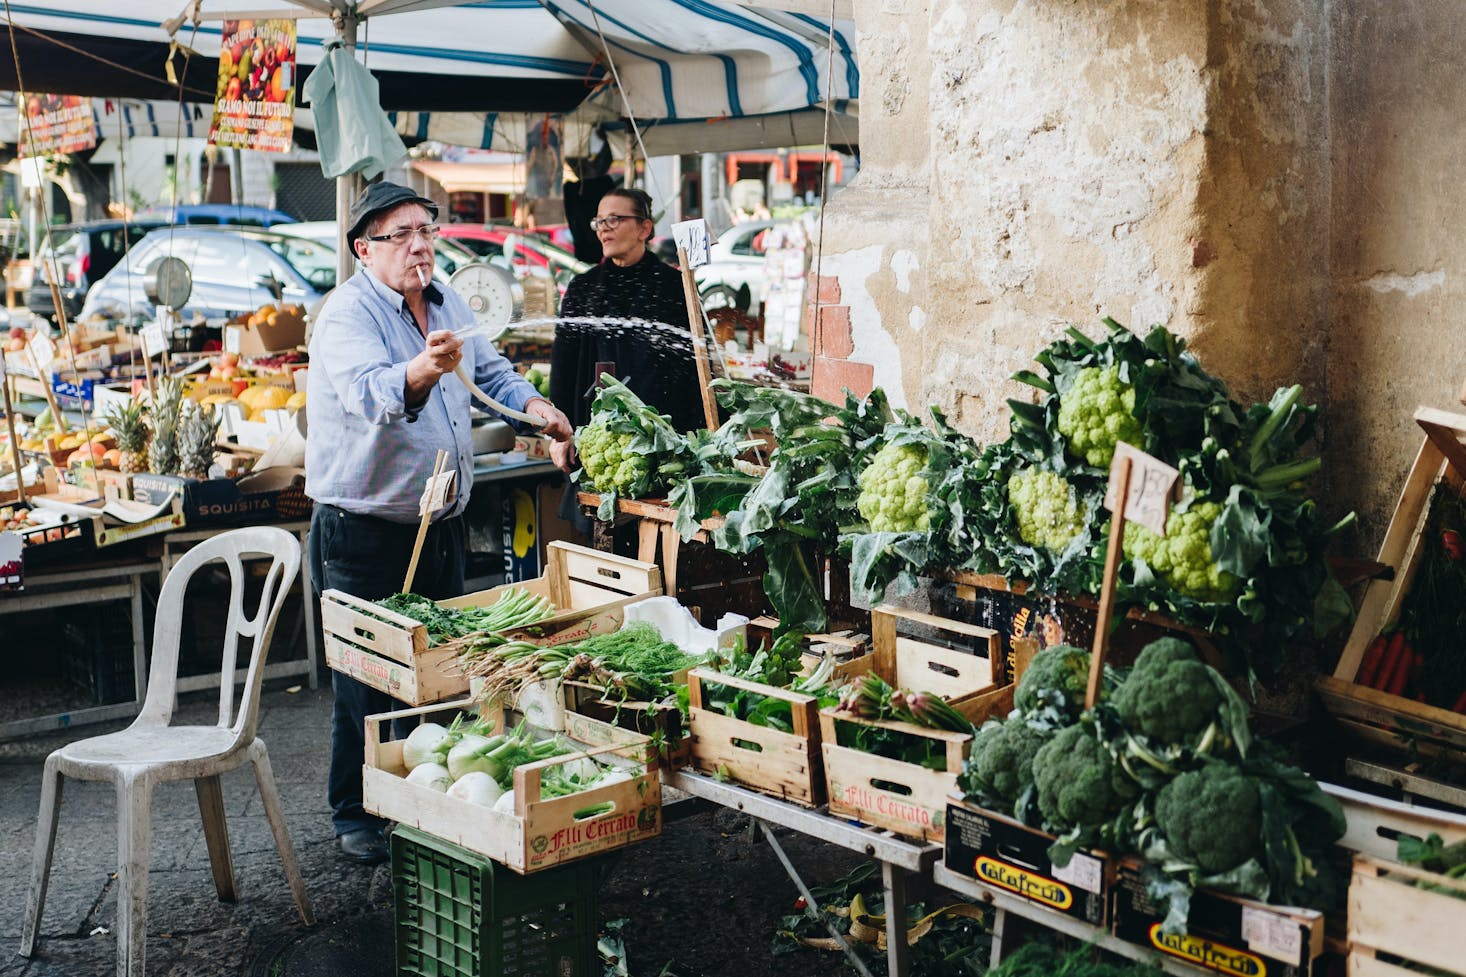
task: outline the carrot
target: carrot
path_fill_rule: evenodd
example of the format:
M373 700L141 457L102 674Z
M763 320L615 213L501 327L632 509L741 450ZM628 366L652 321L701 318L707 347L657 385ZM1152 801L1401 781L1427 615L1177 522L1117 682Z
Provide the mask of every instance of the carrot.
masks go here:
M1452 707L1454 712L1461 713L1466 713L1466 691L1464 689Z
M1403 631L1397 631L1391 638L1386 654L1388 665L1379 688L1388 694L1399 695L1403 693L1413 659L1413 655L1406 643Z
M1420 691L1420 682L1423 672L1425 664L1425 657L1423 653L1417 650L1413 652L1411 661L1408 679L1409 687Z
M1356 683L1374 688L1377 685L1381 666L1388 640L1384 634L1379 634L1368 645L1356 675Z

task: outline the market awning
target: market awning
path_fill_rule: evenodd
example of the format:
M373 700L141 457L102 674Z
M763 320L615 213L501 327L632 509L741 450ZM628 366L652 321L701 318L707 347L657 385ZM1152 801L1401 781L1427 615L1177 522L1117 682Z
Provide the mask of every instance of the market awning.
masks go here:
M358 29L358 54L378 79L383 110L432 115L395 123L404 137L443 126L459 134L442 142L483 148L512 149L514 140L493 139L515 128L501 119L507 113L570 113L580 106L589 124L632 115L645 124L761 121L715 133L740 147L819 141L801 117L831 101L844 112L859 92L852 21L829 23L801 14L745 7L725 0L595 0L594 4L545 0L482 0L476 3L366 16ZM19 78L13 59L0 57L0 88L111 97L178 99L178 89L167 82L164 66L171 52L163 21L178 17L184 0L24 0L10 4L5 31L13 34L20 56ZM222 24L218 19L178 27L172 61L188 101L212 102ZM321 44L335 34L329 21L319 17L299 20L301 80L323 56ZM202 0L205 17L216 17L231 8L225 0ZM282 15L307 17L308 10L277 0ZM611 83L607 52L625 93L625 102ZM440 113L468 113L469 120L440 120ZM673 151L693 151L683 135ZM784 137L784 129L796 123L802 134Z
M446 192L474 192L508 194L523 193L526 174L523 163L479 163L431 161L418 160L411 163L410 168L441 185Z

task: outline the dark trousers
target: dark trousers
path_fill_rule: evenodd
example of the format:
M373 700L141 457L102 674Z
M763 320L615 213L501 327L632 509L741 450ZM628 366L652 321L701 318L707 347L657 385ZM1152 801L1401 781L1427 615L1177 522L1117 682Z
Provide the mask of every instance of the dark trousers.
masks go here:
M418 528L352 513L330 505L318 505L314 507L309 542L310 568L318 592L333 588L370 601L384 598L401 590ZM327 792L336 836L364 828L383 828L385 821L367 813L362 807L365 716L402 709L403 703L346 675L333 671L332 745ZM459 596L463 590L466 558L465 532L461 516L433 523L426 535L411 591L438 600Z

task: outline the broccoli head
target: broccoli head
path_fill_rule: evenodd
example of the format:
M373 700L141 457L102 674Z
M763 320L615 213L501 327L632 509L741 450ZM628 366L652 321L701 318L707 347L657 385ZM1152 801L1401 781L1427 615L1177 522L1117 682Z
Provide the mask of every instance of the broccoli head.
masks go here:
M1022 714L1031 715L1047 706L1052 706L1071 721L1076 720L1083 710L1090 665L1090 655L1088 651L1068 645L1056 645L1044 649L1037 653L1021 676L1015 691L1015 706Z
M926 532L930 525L929 499L930 485L921 475L927 463L927 450L920 445L891 443L881 448L858 477L859 491L857 507L860 514L875 532Z
M1038 751L1032 762L1039 808L1046 822L1060 831L1075 827L1100 826L1113 818L1125 804L1137 795L1137 788L1100 742L1091 726L1081 723L1062 729Z
M1190 645L1176 638L1162 638L1146 646L1141 652L1127 678L1110 699L1128 729L1167 744L1189 744L1215 719L1222 697L1211 677L1210 671Z
M1057 430L1068 440L1069 452L1092 466L1106 469L1110 465L1116 443L1120 441L1143 447L1144 429L1134 414L1136 398L1134 388L1120 378L1118 366L1103 367L1087 367L1078 371L1072 384L1061 396L1056 423Z
M1233 574L1223 570L1216 563L1210 541L1211 528L1223 510L1219 503L1207 501L1192 504L1183 511L1173 511L1166 522L1166 535L1160 536L1135 522L1127 523L1124 530L1123 551L1128 560L1143 559L1160 580L1177 592L1202 602L1228 602L1236 596L1241 581Z
M1012 473L1007 484L1007 494L1016 519L1020 538L1030 545L1061 554L1086 527L1088 515L1086 507L1079 501L1072 485L1057 473L1029 468Z
M1032 759L1050 736L1049 731L1031 725L1015 715L1002 722L994 722L984 725L975 736L969 757L959 777L959 785L967 796L980 799L986 796L1015 801L1024 788L1033 783Z
M1235 767L1224 763L1210 763L1200 769L1181 774L1161 789L1156 801L1156 821L1173 854L1195 864L1204 875L1228 872L1259 853L1262 818L1259 792L1254 782Z

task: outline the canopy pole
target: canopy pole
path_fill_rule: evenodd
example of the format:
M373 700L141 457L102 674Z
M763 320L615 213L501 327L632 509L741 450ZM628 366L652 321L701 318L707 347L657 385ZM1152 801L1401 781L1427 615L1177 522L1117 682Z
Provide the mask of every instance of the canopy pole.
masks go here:
M337 284L342 284L355 272L355 256L348 246L346 238L348 229L347 220L355 193L356 179L354 173L346 173L336 178L337 253L338 257ZM333 19L339 35L351 57L355 57L358 21L354 11L339 11Z

